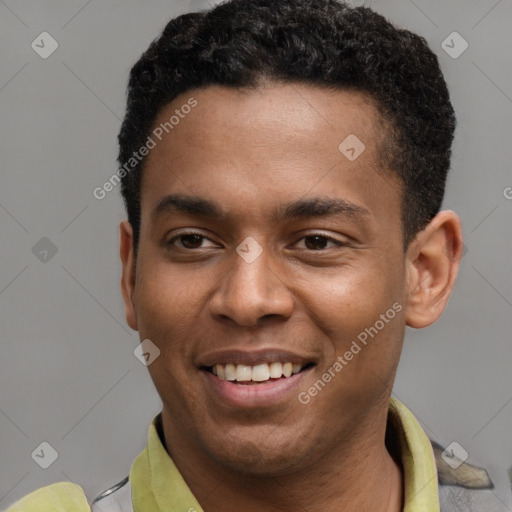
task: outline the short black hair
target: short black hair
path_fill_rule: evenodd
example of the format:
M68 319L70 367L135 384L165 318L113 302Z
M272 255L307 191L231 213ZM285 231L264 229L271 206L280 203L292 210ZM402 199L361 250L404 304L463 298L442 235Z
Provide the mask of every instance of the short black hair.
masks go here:
M122 167L145 144L161 109L184 92L215 85L237 88L253 88L267 81L292 82L343 90L361 91L374 101L389 130L384 158L390 169L399 175L402 185L402 213L404 248L441 208L450 161L455 119L447 87L436 56L429 48L425 39L409 31L397 28L382 16L365 7L353 7L335 0L230 0L204 12L188 13L171 20L132 68L128 86L126 114L118 137L120 146L118 161ZM144 159L134 162L133 168L122 174L121 188L129 221L133 228L135 251L139 241L141 188Z

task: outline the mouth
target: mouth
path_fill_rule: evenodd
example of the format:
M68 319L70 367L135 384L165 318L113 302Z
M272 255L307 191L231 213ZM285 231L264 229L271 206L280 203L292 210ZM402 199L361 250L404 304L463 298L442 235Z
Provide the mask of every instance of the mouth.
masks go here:
M289 378L302 372L312 367L315 363L309 362L304 364L287 361L282 362L278 361L268 363L263 363L251 365L240 363L239 364L231 363L223 364L219 363L206 367L201 368L212 374L221 380L228 381L236 384L245 385L255 385Z
M239 409L264 408L293 402L296 398L304 380L318 363L314 358L276 349L267 349L258 351L234 350L215 352L206 354L197 362L202 374L206 393L210 396L214 403L225 405Z

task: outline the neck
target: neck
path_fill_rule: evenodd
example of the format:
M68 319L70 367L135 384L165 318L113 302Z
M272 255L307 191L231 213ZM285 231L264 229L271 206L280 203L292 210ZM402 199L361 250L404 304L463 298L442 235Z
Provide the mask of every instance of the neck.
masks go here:
M386 421L380 421L381 428L375 428L375 422L367 429L357 427L358 435L336 444L336 449L327 451L323 457L311 465L304 464L301 468L281 475L265 476L236 472L218 464L204 454L198 452L197 443L191 443L184 438L178 441L177 432L167 423L165 413L162 418L165 439L173 439L172 447L167 444L167 450L205 512L237 512L241 509L247 512L301 510L328 512L332 511L357 512L368 509L377 512L401 512L403 505L403 480L401 468L388 451L385 441Z

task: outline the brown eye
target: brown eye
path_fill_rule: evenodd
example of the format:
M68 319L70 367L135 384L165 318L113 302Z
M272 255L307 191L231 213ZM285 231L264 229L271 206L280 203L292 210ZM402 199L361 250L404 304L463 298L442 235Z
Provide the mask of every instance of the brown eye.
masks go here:
M214 242L209 238L203 234L198 232L183 232L175 236L166 243L167 247L181 249L186 249L191 251L197 249L209 249L220 246Z
M181 241L182 246L186 248L191 249L199 248L202 244L202 242L205 237L195 234L185 234L187 235L182 235L178 237Z
M318 250L325 249L327 245L330 240L327 237L316 235L310 236L304 238L306 248L310 250Z

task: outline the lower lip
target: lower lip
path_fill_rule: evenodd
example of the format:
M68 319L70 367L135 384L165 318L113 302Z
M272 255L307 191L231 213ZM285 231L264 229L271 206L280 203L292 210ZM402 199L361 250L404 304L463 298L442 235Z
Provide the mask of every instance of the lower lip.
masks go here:
M224 402L232 406L247 408L261 407L273 405L279 402L293 394L297 395L297 388L309 369L305 369L299 373L286 378L282 378L262 383L250 384L238 384L233 381L228 381L220 378L205 370L201 370L204 376L208 387Z

